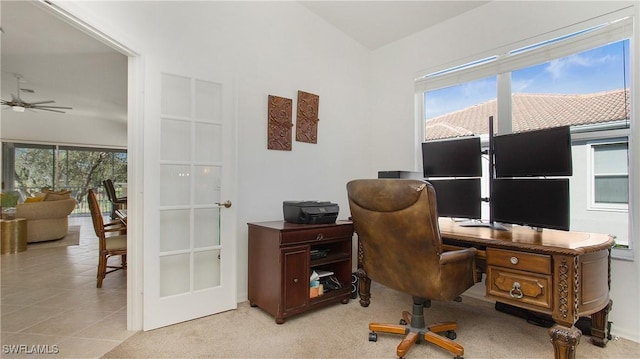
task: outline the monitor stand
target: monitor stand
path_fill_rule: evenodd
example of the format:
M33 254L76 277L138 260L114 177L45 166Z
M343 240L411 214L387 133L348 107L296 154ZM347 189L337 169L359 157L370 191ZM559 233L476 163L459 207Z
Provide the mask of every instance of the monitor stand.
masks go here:
M480 227L493 229L495 230L508 231L509 229L503 225L499 223L490 221L488 222L484 222L481 220L468 220L470 221L460 222L457 224L463 227Z

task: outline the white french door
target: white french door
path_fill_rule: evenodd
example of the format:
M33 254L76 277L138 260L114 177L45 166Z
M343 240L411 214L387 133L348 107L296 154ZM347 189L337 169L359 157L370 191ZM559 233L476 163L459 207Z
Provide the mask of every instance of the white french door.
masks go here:
M232 153L235 145L231 122L232 94L230 81L212 81L193 77L162 73L159 82L161 102L159 120L159 155L155 164L146 166L145 177L156 171L159 186L149 186L159 190L155 193L145 192L144 287L143 329L148 330L236 308L235 241L235 209L232 205L235 171ZM151 150L145 143L146 151ZM149 141L157 143L157 138Z

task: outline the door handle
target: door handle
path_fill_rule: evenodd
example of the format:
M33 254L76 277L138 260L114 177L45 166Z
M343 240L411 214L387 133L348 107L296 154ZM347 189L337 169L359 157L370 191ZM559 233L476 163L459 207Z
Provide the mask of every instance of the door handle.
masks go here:
M214 203L217 205L221 207L224 206L225 208L229 208L233 205L232 204L230 200L226 200L225 202L219 203Z

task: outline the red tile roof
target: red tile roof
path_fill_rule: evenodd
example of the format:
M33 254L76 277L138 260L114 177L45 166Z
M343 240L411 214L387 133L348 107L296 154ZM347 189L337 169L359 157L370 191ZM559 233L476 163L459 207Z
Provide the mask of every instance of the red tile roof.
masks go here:
M569 125L581 125L608 122L628 119L630 112L629 90L620 89L611 91L587 94L568 95L560 94L516 94L512 95L513 132L521 132L545 128ZM426 139L430 140L454 137L484 134L488 133L488 116L494 116L494 122L497 118L496 98L489 101L430 119L426 124Z

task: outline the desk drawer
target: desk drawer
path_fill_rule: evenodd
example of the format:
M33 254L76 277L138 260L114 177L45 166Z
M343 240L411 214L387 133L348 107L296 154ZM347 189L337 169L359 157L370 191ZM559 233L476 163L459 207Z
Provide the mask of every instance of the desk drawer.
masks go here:
M551 275L551 257L548 255L536 254L516 251L488 248L487 248L486 253L488 266L497 266L512 269L538 273Z
M353 233L352 230L353 226L347 225L339 226L333 225L332 226L322 227L318 227L307 229L291 231L286 231L281 233L281 244L303 243L320 241L323 240L329 240L341 238L351 238Z
M552 305L552 299L551 286L552 280L550 275L545 275L493 266L488 266L487 271L487 294L499 298L505 298L514 303L524 303L535 306L550 309Z

